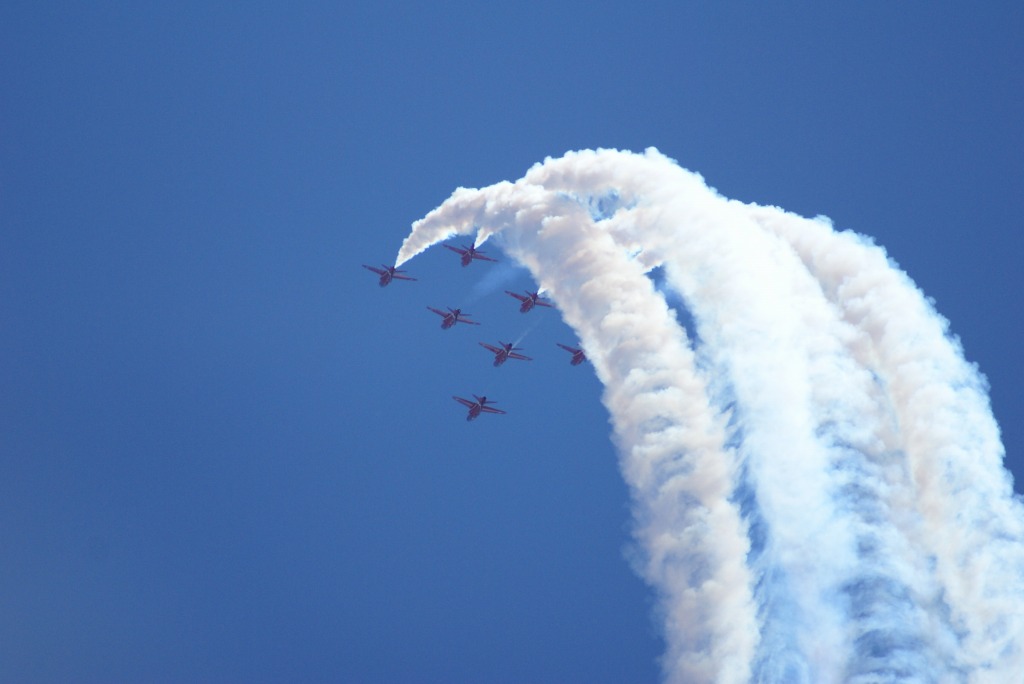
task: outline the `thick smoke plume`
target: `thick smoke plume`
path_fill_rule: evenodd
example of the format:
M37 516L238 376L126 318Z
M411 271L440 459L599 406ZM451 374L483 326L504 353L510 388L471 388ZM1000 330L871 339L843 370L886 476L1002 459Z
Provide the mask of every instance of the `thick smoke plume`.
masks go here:
M634 535L644 554L639 570L657 593L667 648L662 665L669 682L1010 682L1024 673L1024 508L1014 496L982 376L964 360L959 344L919 290L869 239L776 209L730 201L708 188L702 179L651 148L641 155L610 150L577 152L536 165L522 179L479 189L461 189L415 225L398 254L398 265L449 236L476 232L477 245L491 238L529 271L577 333L602 383L623 473L634 500ZM695 323L692 339L651 274L656 272Z

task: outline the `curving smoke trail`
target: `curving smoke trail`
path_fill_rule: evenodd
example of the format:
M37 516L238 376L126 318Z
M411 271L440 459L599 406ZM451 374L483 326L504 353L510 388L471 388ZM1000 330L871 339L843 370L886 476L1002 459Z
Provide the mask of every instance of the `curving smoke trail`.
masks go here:
M1024 510L1013 492L982 376L964 360L957 342L917 288L867 239L778 209L728 201L652 148L642 155L610 150L577 152L536 165L520 181L458 191L414 226L398 255L397 266L446 237L478 231L477 244L493 236L510 256L529 269L577 333L602 382L623 472L634 501L634 534L644 555L637 570L657 591L667 647L662 666L670 682L1007 682L1024 670ZM659 267L693 319L697 338L691 341L649 275Z

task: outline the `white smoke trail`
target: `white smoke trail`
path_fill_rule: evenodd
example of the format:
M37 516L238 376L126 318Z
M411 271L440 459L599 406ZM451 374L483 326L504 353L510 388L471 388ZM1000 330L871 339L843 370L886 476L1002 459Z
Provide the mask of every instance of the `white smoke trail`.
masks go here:
M509 254L528 268L576 330L598 373L635 504L636 536L645 556L640 572L658 591L665 622L667 680L685 682L804 681L1004 681L1021 659L1024 517L1001 464L1001 448L979 377L945 336L943 323L909 282L876 250L827 226L774 209L730 203L653 149L642 155L607 150L575 153L533 167L522 180L478 190L462 189L413 227L398 256L398 265L446 236L480 227L477 243L495 234ZM645 273L660 265L694 317L701 345L696 352Z
M708 406L703 382L694 370L692 353L666 304L643 274L643 267L624 252L579 204L533 184L501 184L480 192L461 190L417 225L399 256L400 263L452 228L462 233L475 225L506 228L505 250L529 268L577 332L606 388L604 401L610 408L618 442L622 449L622 469L636 501L637 536L647 555L643 575L661 592L666 629L671 635L665 668L688 681L747 682L757 633L750 593L751 580L743 561L749 546L736 507L728 501L735 475L733 458L724 450L725 428Z
M889 437L892 447L904 453L917 497L920 524L907 532L932 552L942 594L933 599L947 601L952 624L961 639L961 663L966 669L978 669L977 681L1010 681L1007 675L1024 676L1024 593L1022 589L1024 570L1024 519L1008 473L1002 468L1003 450L989 405L984 378L964 360L958 341L948 335L948 326L903 273L891 267L883 250L853 233L834 234L826 223L785 221L759 211L756 218L767 228L788 240L843 314L864 333L855 350L861 363L871 363L886 378L899 431Z

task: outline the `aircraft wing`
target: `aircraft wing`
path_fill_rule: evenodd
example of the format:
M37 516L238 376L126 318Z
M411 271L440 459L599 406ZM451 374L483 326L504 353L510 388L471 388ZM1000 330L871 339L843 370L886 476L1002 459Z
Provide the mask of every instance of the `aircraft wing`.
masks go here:
M382 270L374 267L363 264L363 267L376 273L379 275L382 275L386 272Z
M556 343L557 345L565 350L575 354L582 350L571 347L565 345L560 343Z
M447 244L443 244L443 246L462 255L464 255L467 251L467 250L455 247L452 246Z
M481 411L484 412L498 414L505 414L506 411L489 406L485 405L481 407Z
M435 313L443 317L450 315L446 312L441 311L435 308L427 306L426 308Z
M497 262L498 260L483 255L479 252L475 252L473 255L473 258L486 261Z
M473 321L463 317L464 316L459 316L456 320L457 322L470 324L473 325L480 325L480 323L475 321Z
M528 301L529 297L522 295L516 293L511 291L506 291L506 293L522 302Z
M451 397L456 401L465 406L470 407L474 406L476 402L474 402L464 398L456 396Z
M525 360L532 360L532 358L515 352L509 352L508 357L512 359Z
M497 354L503 351L497 347L490 345L486 343L480 342L479 344L493 353Z
M398 279L414 281L418 279L413 277L402 275L400 275L396 273L391 276L395 279Z
M549 307L549 308L554 306L551 303L543 301L538 298L535 302L535 305L540 306Z

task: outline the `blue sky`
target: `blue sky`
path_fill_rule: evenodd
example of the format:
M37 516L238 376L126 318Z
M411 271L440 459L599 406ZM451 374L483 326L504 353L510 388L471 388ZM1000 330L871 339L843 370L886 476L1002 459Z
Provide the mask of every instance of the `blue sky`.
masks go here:
M554 311L522 313L502 290L535 287L523 270L482 263L463 269L447 250L432 250L407 264L419 281L380 288L360 264L391 263L410 226L456 189L516 178L543 157L586 147L658 148L731 198L775 205L874 236L930 297L988 378L1011 469L1024 476L1020 349L1024 194L1023 11L1019 3L824 6L798 2L779 10L733 2L690 6L571 3L413 7L403 3L245 5L197 3L133 8L121 3L6 3L0 10L0 482L0 679L14 681L588 681L657 681L661 645L649 591L629 570L629 509L596 379L587 366L573 368L555 342L575 342ZM495 368L478 344L523 335L522 346L536 360ZM467 422L451 394L488 393L510 414ZM443 331L426 307L464 306L483 326Z

